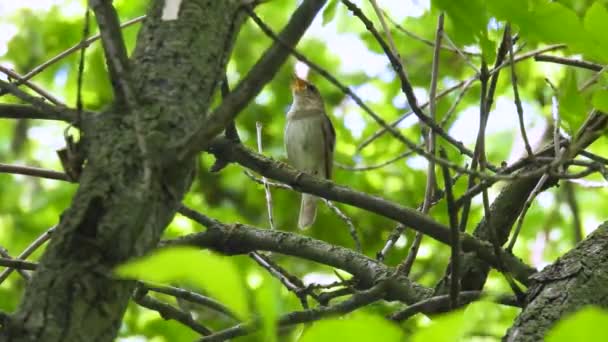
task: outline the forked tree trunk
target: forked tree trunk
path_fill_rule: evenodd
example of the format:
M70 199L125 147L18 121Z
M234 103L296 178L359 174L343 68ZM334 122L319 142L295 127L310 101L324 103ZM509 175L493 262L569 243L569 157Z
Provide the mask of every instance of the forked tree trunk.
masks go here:
M137 107L114 106L98 117L84 117L83 128L87 161L78 189L69 208L64 212L54 236L41 259L39 267L29 283L17 312L10 317L3 330L0 341L66 342L71 341L112 341L116 336L126 307L134 287L134 282L117 280L112 277L112 268L132 257L142 255L156 246L164 229L172 219L184 194L190 186L194 169L194 160L177 163L173 157L184 138L205 123L206 115L217 85L222 78L226 63L243 18L240 0L207 1L201 0L183 0L177 21L161 21L163 1L153 1L137 40L137 46L131 58L129 79ZM142 154L142 140L147 153Z

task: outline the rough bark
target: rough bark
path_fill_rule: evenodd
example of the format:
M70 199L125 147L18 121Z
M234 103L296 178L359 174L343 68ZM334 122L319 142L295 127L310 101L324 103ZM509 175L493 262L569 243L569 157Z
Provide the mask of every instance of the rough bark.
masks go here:
M114 279L111 272L113 267L131 257L144 254L157 244L162 232L172 218L190 184L194 168L192 159L177 164L169 151L183 137L204 124L212 94L222 76L229 53L243 17L239 11L240 1L221 1L183 0L177 21L160 21L164 1L153 2L138 37L137 47L131 59L128 80L135 96L136 108L115 107L98 116L83 118L83 137L87 163L80 180L80 186L70 206L63 214L53 238L41 259L39 267L28 285L20 307L9 319L0 337L1 341L112 341L116 335L135 282Z
M574 312L586 305L595 305L608 309L608 266L608 222L605 222L591 235L554 263L532 277L536 283L527 290L527 304L505 336L505 341L541 341L549 329L566 314Z

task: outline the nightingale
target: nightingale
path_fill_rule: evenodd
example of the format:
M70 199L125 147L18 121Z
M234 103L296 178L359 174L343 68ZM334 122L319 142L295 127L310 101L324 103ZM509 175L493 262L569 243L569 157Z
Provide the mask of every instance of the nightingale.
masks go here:
M291 86L293 97L293 102L287 114L284 135L284 141L289 163L295 168L305 173L315 176L330 179L332 172L333 156L335 145L335 130L328 116L325 111L323 99L317 88L312 84L295 76ZM315 220L318 197L308 194L302 194L298 223L298 228L303 229L312 225Z

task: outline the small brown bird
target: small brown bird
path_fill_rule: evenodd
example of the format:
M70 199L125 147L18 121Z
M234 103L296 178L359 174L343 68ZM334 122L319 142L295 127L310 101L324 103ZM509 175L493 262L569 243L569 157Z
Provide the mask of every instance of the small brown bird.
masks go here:
M288 159L292 166L308 174L329 179L332 173L333 156L335 145L335 130L325 111L323 99L315 86L296 76L292 84L293 102L287 114L287 121L284 134L284 141ZM314 223L318 198L308 194L302 194L301 204L298 222L298 228L305 229Z

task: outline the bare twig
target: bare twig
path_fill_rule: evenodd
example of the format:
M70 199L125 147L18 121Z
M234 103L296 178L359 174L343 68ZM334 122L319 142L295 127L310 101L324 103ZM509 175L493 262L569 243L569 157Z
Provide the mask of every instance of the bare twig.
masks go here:
M525 127L523 114L523 108L519 94L517 82L517 77L515 67L515 63L513 63L514 54L513 50L514 40L510 32L510 25L507 24L505 28L506 35L509 37L509 58L511 62L511 80L513 89L514 99L517 111L519 124L520 132L524 141L525 148L528 154L528 157L533 157L533 152L528 139Z
M0 246L0 257L1 257L8 260L19 260L12 257L5 248ZM30 275L24 270L20 268L16 268L16 269L20 275L24 278L26 282L30 280ZM7 269L2 272L5 272L15 270L15 268L7 268Z
M19 89L16 85L0 80L0 89L7 92L12 94L23 101L33 106L39 111L45 113L50 118L58 120L68 121L72 121L76 117L76 113L68 108L62 107L58 107L51 105L47 103L41 99L28 94L25 92Z
M600 71L603 67L602 65L586 61L581 60L562 57L549 55L537 55L533 57L535 61L556 63L565 65L572 66L595 71Z
M77 80L77 112L78 114L77 121L80 121L82 113L83 108L82 97L82 90L83 76L85 64L85 57L86 47L83 47L80 51L80 55L79 62ZM90 12L88 6L85 10L85 16L83 32L81 43L85 41L89 33Z
M348 313L381 299L384 293L386 285L386 280L367 290L359 292L348 299L331 306L319 307L302 311L298 311L287 314L280 317L277 322L279 326L286 326L315 321L330 316L344 314ZM240 324L200 339L199 342L222 341L251 333L260 328L259 319L251 322Z
M235 120L230 121L225 130L225 136L230 139L236 142L240 142L240 138L237 130ZM230 92L230 89L227 76L225 73L224 75L220 89L222 100L226 99ZM229 164L223 159L216 159L215 163L211 166L210 171L213 172L219 172Z
M343 170L356 172L373 170L385 167L409 156L413 154L413 151L406 151L384 162L374 165L354 167L356 166L349 166L335 162L334 163L335 166Z
M135 108L137 102L129 80L129 75L128 58L124 41L122 35L117 13L111 2L99 0L90 0L89 5L94 12L97 20L104 52L117 104L124 106L131 110Z
M22 81L26 81L30 79L43 71L49 67L57 62L73 53L78 50L88 46L93 42L99 39L101 35L96 34L62 52L40 65L36 67L22 77L22 80L15 83L15 85L20 85ZM126 21L120 25L121 28L125 28L134 24L141 22L146 16L140 16Z
M181 288L171 286L157 285L140 282L139 285L145 290L147 290L165 294L191 302L195 303L213 310L233 319L238 320L235 314L231 310L221 303L211 298L202 295L198 293Z
M31 105L1 103L0 104L0 118L21 119L30 119L51 120L70 121L65 115L54 112L50 112L44 111L32 105Z
M194 320L190 314L168 304L147 295L145 289L140 288L135 291L133 298L134 301L141 306L158 312L162 318L167 320L171 319L177 321L202 335L206 336L212 334L211 330Z
M474 70L476 75L479 75L480 71L478 67L474 64L472 62L469 57L469 56L466 55L456 46L445 32L443 32L443 35L445 39L448 43L466 63L469 67Z
M458 210L455 205L452 187L452 180L448 168L442 167L446 197L446 200L451 232L450 245L451 245L450 280L450 302L452 310L458 306L458 296L460 292L460 252L461 248L460 244L458 222ZM438 152L446 158L447 158L446 152L442 149Z
M383 11L386 17L391 23L394 26L400 31L404 33L410 37L423 43L431 47L435 46L433 41L422 37L406 29L400 25L395 21L388 15L387 15L386 11ZM449 46L442 45L440 48L444 50L450 51L459 54L457 50ZM480 54L478 53L466 51L459 52L471 56L480 56Z
M381 25L386 36L386 38L392 51L395 56L399 57L399 54L394 42L393 38L386 22L384 19L383 11L380 9L376 1L377 0L369 0L378 18Z
M436 110L437 106L436 101L437 85L439 73L440 47L443 36L444 16L442 12L438 17L435 38L435 46L433 56L431 75L431 81L429 93L430 101L430 119L436 121ZM427 174L424 199L421 212L426 215L429 211L437 188L435 168L435 162L430 158L427 167ZM408 254L404 262L399 267L399 271L405 275L409 275L419 249L423 235L419 232L417 232ZM435 147L435 132L430 128L427 133L426 142L426 147L429 154L435 156L436 152Z
M288 185L281 183L272 182L268 181L264 181L260 178L257 177L248 170L244 170L244 174L255 182L259 184L264 185L265 184L270 186L273 187L281 189L295 191L293 188Z
M7 267L24 270L35 270L38 264L36 263L26 261L17 259L9 258L0 258L0 267Z
M32 167L3 164L0 163L0 173L6 173L19 174L44 178L66 181L72 181L65 173L44 169Z
M440 136L462 153L473 157L473 153L465 147L463 143L458 141L451 136L432 119L424 113L418 104L413 88L399 58L393 54L389 47L375 28L373 24L365 15L358 6L348 0L341 0L352 13L362 21L366 28L374 37L381 47L388 58L392 67L398 76L401 84L401 90L405 95L412 110L419 119L439 136ZM433 157L425 153L420 153L428 159ZM385 124L383 124L388 128L393 129ZM400 138L393 134L398 139ZM413 149L411 146L407 146Z
M357 152L361 152L361 151L375 140L385 134L389 129L382 127L375 132L367 138L362 141L358 146L356 150ZM469 83L470 84L477 79L473 77L466 81L462 81L442 91L437 94L436 100L440 99ZM389 123L388 126L395 127L405 119L414 113L412 111L408 111L395 120ZM420 108L425 108L430 104L430 100L420 105Z
M490 74L494 74L503 68L508 66L512 63L518 63L546 52L565 48L565 45L561 44L556 44L534 50L524 54L517 56L511 61L506 62L491 71ZM455 85L443 91L437 95L440 98L464 86L465 84L470 83L479 79L479 74L472 77L465 81L461 81ZM357 151L359 152L372 141L384 134L387 131L383 126L371 136L358 146ZM413 112L407 112L388 125L394 127ZM428 104L428 102L421 105L420 108L425 108Z
M266 178L262 176L262 180L264 187L265 195L267 210L270 229L275 229L274 225L273 212L273 208L272 195L270 190L270 186L266 182ZM262 141L262 122L256 122L256 133L257 141L258 153L263 154Z
M43 244L50 239L51 236L55 229L55 225L46 231L35 240L18 255L16 259L19 260L23 260L28 257ZM5 281L14 269L12 268L8 268L0 273L0 284Z
M65 106L65 104L51 94L35 84L29 81L24 79L24 77L18 74L12 70L1 65L0 66L0 71L8 76L13 79L17 81L12 83L16 86L19 84L24 84L32 90L50 102L58 106ZM3 89L6 93L8 91Z
M362 252L362 248L360 240L358 236L357 230L352 221L349 217L345 214L335 205L329 200L323 199L326 205L339 217L346 223L349 229L349 232L355 244L355 247L358 252Z
M450 303L450 295L441 295L425 299L422 301L409 306L405 309L394 313L389 317L391 320L398 321L406 320L418 313L422 312L427 313L431 313L441 311ZM465 291L458 294L458 298L461 304L465 304L476 300L485 295L479 291ZM505 305L519 307L517 301L511 297L504 296L498 297L495 301Z
M527 198L521 213L518 219L516 227L510 240L507 247L507 251L512 252L513 249L520 231L523 225L524 218L534 199L542 190L544 185L549 180L550 173L545 173L540 179L532 191ZM560 160L566 149L565 147L561 147L554 142L560 140L559 129L560 119L558 102L556 96L552 96L552 116L554 120L554 130L553 134L555 151L555 160Z

